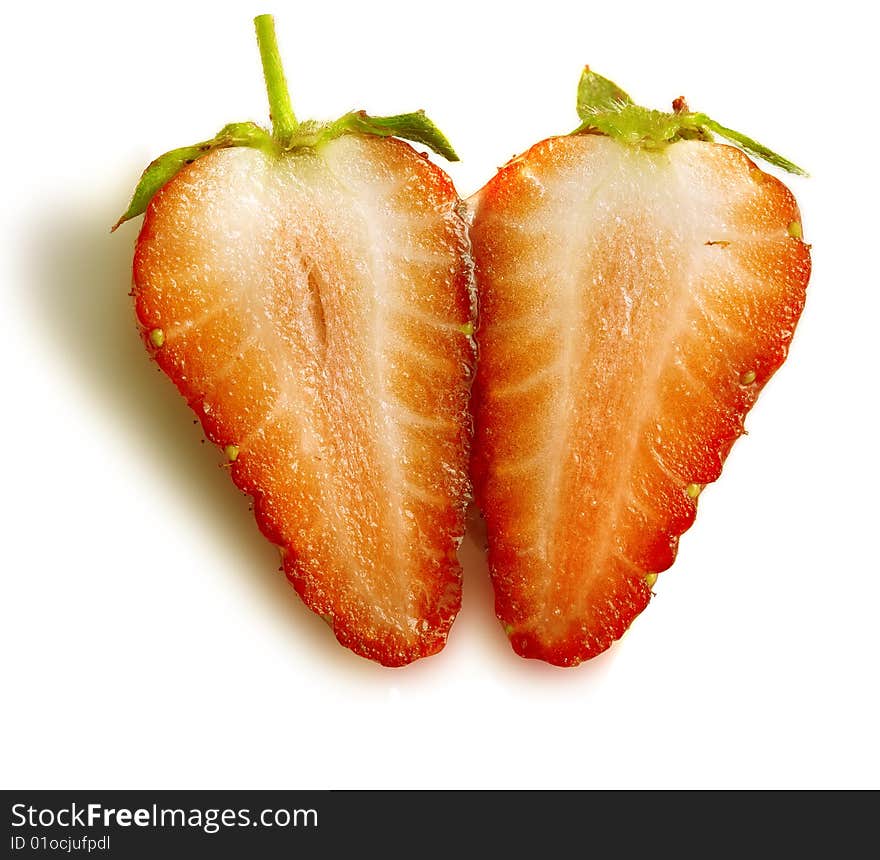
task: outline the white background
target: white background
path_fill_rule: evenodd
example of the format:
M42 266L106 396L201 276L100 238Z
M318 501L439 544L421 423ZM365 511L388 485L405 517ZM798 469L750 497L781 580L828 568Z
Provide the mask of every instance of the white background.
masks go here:
M878 484L878 192L875 29L857 3L478 3L277 3L15 4L2 23L2 229L0 233L2 400L2 782L5 787L880 787ZM805 165L813 178L787 180L801 203L807 240L813 243L814 275L790 356L755 408L719 482L706 490L675 567L660 577L652 604L611 652L571 671L516 658L493 616L491 593L475 542L466 541L464 606L444 653L404 669L383 669L343 650L276 571L277 561L174 388L149 362L136 334L128 290L136 223L108 234L147 161L170 148L211 136L227 121L266 118L267 110L251 17L274 11L297 114L326 119L358 106L379 114L426 107L464 159L447 168L466 197L509 157L541 138L575 127L575 87L584 62L616 81L641 103L665 108L675 95Z

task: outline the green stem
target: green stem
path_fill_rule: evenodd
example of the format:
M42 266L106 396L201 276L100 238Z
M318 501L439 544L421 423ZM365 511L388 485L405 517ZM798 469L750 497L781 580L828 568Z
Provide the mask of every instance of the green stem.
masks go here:
M254 23L263 69L273 127L273 137L283 149L289 143L298 129L299 124L293 111L277 43L273 15L264 14L256 17Z

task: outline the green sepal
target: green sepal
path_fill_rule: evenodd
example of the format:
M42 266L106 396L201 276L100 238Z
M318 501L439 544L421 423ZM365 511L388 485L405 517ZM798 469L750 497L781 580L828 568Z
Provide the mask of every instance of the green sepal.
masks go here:
M747 153L755 158L762 159L775 166L793 174L807 176L807 172L799 166L744 134L725 127L703 114L694 114L693 116L699 118L700 122L703 127L736 144Z
M382 117L371 116L364 111L355 111L347 113L334 122L318 126L316 130L316 146L347 133L371 134L382 137L399 137L426 146L439 155L451 162L459 161L459 157L446 137L428 117L423 110L411 113Z
M153 196L185 166L218 149L242 146L252 147L269 150L275 147L271 135L265 130L251 122L227 124L214 138L193 145L172 150L155 159L144 171L135 190L128 208L113 226L111 232L116 230L120 225L144 212Z
M713 140L712 132L735 144L748 154L793 174L808 175L802 168L746 135L723 126L705 114L688 111L682 99L676 100L674 112L668 113L649 109L633 104L629 96L612 82L585 67L578 87L577 110L582 122L571 134L586 133L603 134L626 144L652 150L660 149L679 140Z
M652 150L660 149L680 139L712 139L705 129L687 123L687 115L661 112L632 104L625 104L616 109L597 113L588 117L573 133L586 132L603 134L626 144Z
M628 94L611 81L592 71L589 66L585 66L579 83L577 97L577 111L580 118L586 122L593 116L599 113L616 110L628 104L632 104L632 100Z
M349 112L335 121L324 123L309 121L300 123L292 137L282 146L268 131L253 123L235 123L226 126L212 139L168 152L153 161L143 173L126 211L112 227L111 232L127 221L143 213L154 195L185 166L218 149L247 146L278 154L311 148L315 149L342 135L355 133L402 138L426 146L449 161L458 161L459 157L447 139L421 109L417 112L385 117L373 117L362 111Z

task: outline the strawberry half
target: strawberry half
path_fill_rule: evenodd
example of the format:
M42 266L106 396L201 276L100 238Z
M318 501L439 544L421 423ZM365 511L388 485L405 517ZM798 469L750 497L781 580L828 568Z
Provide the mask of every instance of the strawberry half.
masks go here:
M147 210L134 255L134 301L144 339L153 356L195 410L209 439L224 449L235 484L252 497L260 530L281 549L285 573L308 606L327 620L341 643L361 655L393 667L441 650L461 602L461 574L456 552L464 531L469 437L468 396L474 362L472 285L467 230L452 182L443 171L396 137L403 136L456 158L445 139L422 113L380 118L353 112L332 123L297 122L290 107L270 16L260 16L256 22L273 120L272 134L249 122L227 126L215 139L168 153L149 166L121 222Z
M657 576L674 562L679 536L693 524L700 489L719 477L723 463L761 389L784 360L804 302L811 262L795 200L783 183L761 171L739 148L710 142L712 130L787 171L803 171L752 140L688 109L680 98L670 115L638 107L615 85L586 68L578 91L582 124L573 134L544 140L505 166L473 199L472 232L480 310L477 336L480 359L474 391L475 433L472 472L478 502L485 517L497 612L517 653L567 667L607 650L647 605Z

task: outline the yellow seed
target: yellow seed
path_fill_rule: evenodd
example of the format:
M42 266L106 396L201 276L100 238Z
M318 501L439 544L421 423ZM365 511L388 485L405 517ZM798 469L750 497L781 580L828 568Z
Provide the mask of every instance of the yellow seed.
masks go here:
M332 628L334 620L332 614L322 614L321 617L326 624Z
M750 385L755 381L756 377L756 373L753 369L744 373L740 376L740 380L741 384L746 385Z
M788 225L787 230L789 236L793 238L802 239L803 237L803 231L801 221L795 220Z
M160 328L157 328L150 331L149 338L154 347L161 348L165 341L164 331Z
M472 322L468 322L468 323L461 325L458 327L462 334L469 337L473 335L474 331L474 326Z
M658 578L658 573L649 573L645 575L644 579L649 589L653 587L656 583Z
M235 462L238 457L239 453L239 448L235 445L230 444L225 447L224 451L225 455L230 462Z
M696 499L700 495L702 488L699 484L691 483L686 488L686 492L688 496L692 499Z
M504 627L505 634L509 636L513 633L514 627L513 629L513 625L507 624L505 624Z

